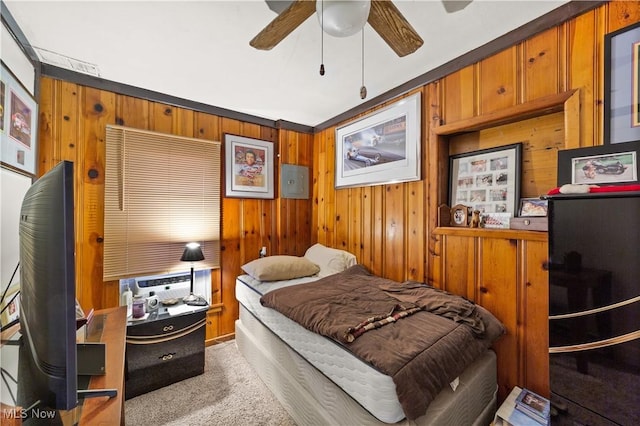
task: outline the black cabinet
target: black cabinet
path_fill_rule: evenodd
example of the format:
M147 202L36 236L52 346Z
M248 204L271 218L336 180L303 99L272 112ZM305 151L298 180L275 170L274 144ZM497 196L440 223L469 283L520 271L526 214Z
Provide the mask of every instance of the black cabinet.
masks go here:
M203 373L204 369L204 363L206 308L171 316L164 306L159 311L151 313L147 319L136 321L129 321L127 325L126 354L125 396L127 400L136 396Z
M638 399L640 392L640 280L640 193L632 192L553 196L549 204L549 296L549 326L551 399L558 409L558 415L552 418L553 425L637 425L640 414Z

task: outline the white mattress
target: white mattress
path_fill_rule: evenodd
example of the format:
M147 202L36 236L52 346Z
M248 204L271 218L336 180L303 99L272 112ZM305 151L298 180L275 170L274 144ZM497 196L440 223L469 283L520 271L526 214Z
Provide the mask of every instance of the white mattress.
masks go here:
M332 340L312 332L306 329L273 309L263 307L259 300L262 294L277 288L318 280L317 276L293 280L265 283L258 281L247 275L241 275L236 281L236 297L242 306L262 323L281 338L284 342L348 394L366 410L379 420L386 423L395 423L402 420L405 416L396 394L395 385L391 377L384 374L354 356ZM490 401L496 388L488 385L487 397Z

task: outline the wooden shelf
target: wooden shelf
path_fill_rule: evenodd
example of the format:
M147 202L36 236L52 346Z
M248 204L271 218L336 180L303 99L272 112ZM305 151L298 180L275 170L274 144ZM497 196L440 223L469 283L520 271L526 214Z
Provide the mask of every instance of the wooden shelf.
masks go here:
M464 227L437 227L434 231L435 235L459 236L464 237L476 237L514 239L519 239L533 241L548 241L548 233L545 231L532 231L509 229L472 228Z

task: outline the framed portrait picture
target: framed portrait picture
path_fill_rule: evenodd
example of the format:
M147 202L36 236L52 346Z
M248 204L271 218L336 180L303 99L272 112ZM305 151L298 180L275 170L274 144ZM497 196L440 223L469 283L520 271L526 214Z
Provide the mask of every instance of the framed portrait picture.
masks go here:
M449 173L449 205L463 204L483 213L509 213L513 215L518 211L518 207L520 191L520 170L522 143L518 143L509 145L450 156Z
M640 141L629 142L558 151L558 187L567 184L629 184L638 183L638 177L640 173L638 159L640 148Z
M225 160L226 196L229 197L274 199L274 150L272 142L255 139L229 134L225 134Z
M606 35L605 40L605 77L604 140L605 144L615 144L640 140L640 71L639 67L640 49L640 22L630 26Z
M420 123L421 99L419 93L403 99L386 108L364 117L356 121L336 129L336 165L335 188L366 186L396 182L420 180L420 150L421 140Z
M20 172L34 176L36 172L37 134L37 104L32 96L2 62L0 76L0 120L1 160L3 164Z

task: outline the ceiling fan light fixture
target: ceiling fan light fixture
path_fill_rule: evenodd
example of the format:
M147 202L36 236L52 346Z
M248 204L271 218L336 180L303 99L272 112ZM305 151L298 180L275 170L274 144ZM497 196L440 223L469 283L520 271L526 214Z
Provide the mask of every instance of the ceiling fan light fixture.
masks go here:
M316 8L318 19L321 24L324 31L329 34L336 37L347 37L355 34L361 30L367 22L371 5L370 0L324 0L320 1L316 1Z

